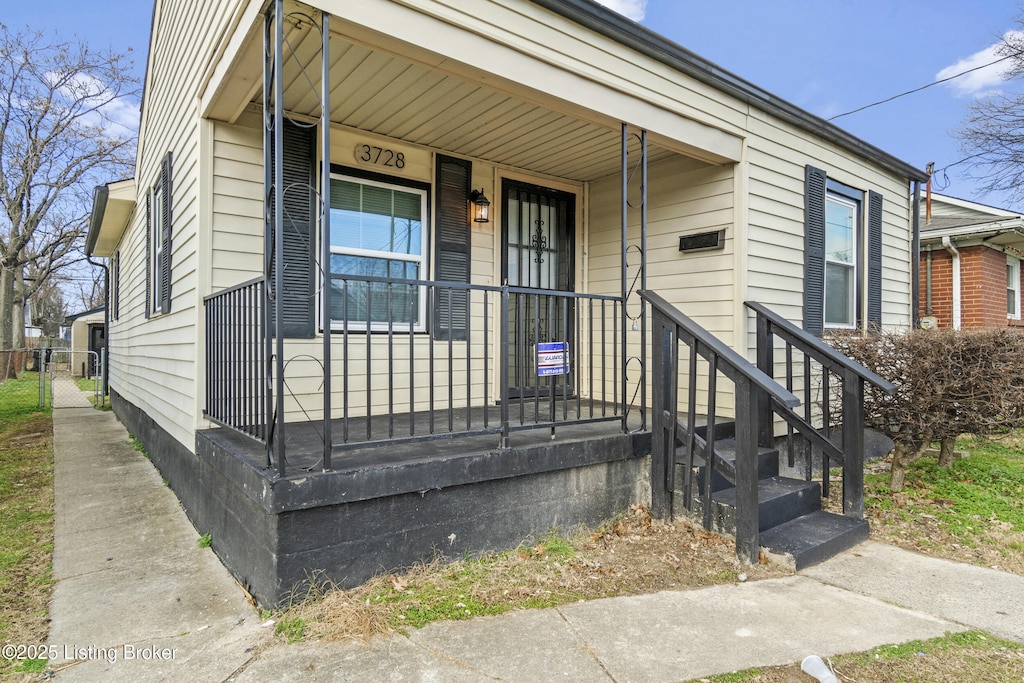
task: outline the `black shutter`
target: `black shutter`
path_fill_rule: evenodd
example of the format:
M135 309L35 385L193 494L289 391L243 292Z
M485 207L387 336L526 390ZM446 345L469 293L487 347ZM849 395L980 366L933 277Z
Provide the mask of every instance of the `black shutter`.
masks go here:
M150 318L151 306L152 248L152 217L151 202L152 192L146 191L146 220L145 259L145 285L144 316L146 319Z
M161 295L159 303L160 313L164 314L170 312L171 294L171 244L172 222L172 153L168 152L163 159L160 180L163 206L161 226L156 226L160 229L161 251L161 258L158 266L161 288Z
M882 239L883 197L879 192L869 191L868 196L868 236L867 259L867 320L869 324L880 326L882 317L881 312L882 288Z
M470 279L470 251L471 235L468 200L470 192L471 162L464 160L438 155L436 162L436 224L434 232L435 254L435 280L468 283ZM435 297L433 327L434 337L441 339L466 339L468 326L468 292L464 290L451 290L439 289Z
M825 202L827 183L826 172L808 165L805 170L805 260L804 283L804 329L811 334L820 335L823 330L823 323L825 252Z
M315 177L314 173L316 129L310 126L300 126L284 119L283 126L282 182L283 192L283 336L293 338L312 338L315 334L314 276L315 272L313 229L314 225ZM271 292L275 284L276 258L271 261L269 276ZM272 304L270 309L272 329L276 329L273 320L275 310ZM271 249L274 243L273 238L274 222L267 233L271 236Z

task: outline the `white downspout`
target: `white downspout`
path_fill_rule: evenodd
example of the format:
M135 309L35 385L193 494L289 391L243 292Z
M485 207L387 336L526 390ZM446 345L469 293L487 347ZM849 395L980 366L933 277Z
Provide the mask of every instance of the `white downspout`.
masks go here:
M960 330L962 325L961 312L961 274L960 253L947 235L942 238L942 246L951 255L952 259L952 325L954 330Z

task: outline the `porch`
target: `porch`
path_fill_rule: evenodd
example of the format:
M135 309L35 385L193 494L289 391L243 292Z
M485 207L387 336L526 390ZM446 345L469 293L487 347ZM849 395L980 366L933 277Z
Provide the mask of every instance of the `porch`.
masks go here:
M460 554L513 545L551 528L597 523L636 502L650 502L657 516L698 515L710 529L727 482L735 487L735 530L742 559L755 562L760 545L758 448L774 448L776 423L815 453L826 473L833 462L848 468L850 517L857 517L858 442L833 445L828 372L841 374L848 433L856 434L864 376L801 334L798 364L804 374L794 382L793 350L787 350L786 387L775 380L771 351L781 340L782 321L757 325L758 368L743 358L749 315L739 304L741 222L740 138L654 104L653 100L594 87L593 82L492 43L480 54L486 65L470 65L443 40L438 17L417 16L385 26L371 11L349 6L350 16L287 12L280 0L263 17L263 88L253 82L253 36L218 71L203 110L218 121L219 141L261 149L244 179L218 185L256 198L243 228L252 252L243 254L226 212L213 211L214 243L211 295L205 298L205 417L220 427L197 434L198 485L218 551L263 601L276 602L312 568L329 568L338 583L357 583L378 571L429 558L430 553ZM385 249L356 240L353 220L370 212L351 198L372 188L387 193ZM487 224L470 220L470 203L481 184L495 201L495 214ZM733 457L720 454L719 429L735 419ZM569 78L578 96L553 92L544 77ZM795 384L807 388L803 421L795 418ZM707 330L675 308L687 304L701 311ZM237 272L261 274L237 286ZM651 210L661 211L650 242ZM409 32L419 22L439 31ZM390 11L415 15L405 4ZM674 292L671 303L655 292Z

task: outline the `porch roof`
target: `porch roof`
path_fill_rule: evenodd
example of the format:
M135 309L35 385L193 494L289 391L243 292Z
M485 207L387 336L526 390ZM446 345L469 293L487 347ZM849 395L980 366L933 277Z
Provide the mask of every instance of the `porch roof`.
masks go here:
M579 72L572 64L558 63L556 51L542 56L487 33L488 25L469 14L432 15L389 0L343 3L336 0L314 0L310 3L331 15L331 122L421 146L552 176L576 180L590 180L620 173L621 122L647 130L651 144L649 162L677 154L693 159L694 166L733 163L741 158L742 138L679 113L661 103L649 102ZM247 7L221 59L213 65L201 101L201 112L210 118L232 122L262 97L262 1L254 0ZM284 63L285 110L295 115L319 118L319 31L311 22L294 13L286 27L285 40L298 58Z
M432 148L567 179L590 180L619 173L620 122L648 130L652 162L676 153L692 158L695 165L732 163L741 159L742 137L727 131L725 122L699 121L682 113L670 98L641 98L627 91L631 74L613 74L620 82L604 81L585 71L586 57L547 49L540 36L492 35L496 20L480 20L468 9L433 2L429 14L417 4L375 0L349 4L338 0L310 0L308 4L331 14L331 120L337 124ZM636 54L636 75L641 77L666 66L747 105L766 112L911 180L925 180L924 172L724 70L655 33L589 0L531 0L532 4L569 21ZM261 97L263 12L268 0L249 0L207 77L200 110L209 118L232 122ZM311 21L292 18L285 36L300 62L313 70L305 76L295 65L286 65L284 73L286 111L320 118L317 93L319 34ZM494 3L503 19L512 22L522 18L507 4Z

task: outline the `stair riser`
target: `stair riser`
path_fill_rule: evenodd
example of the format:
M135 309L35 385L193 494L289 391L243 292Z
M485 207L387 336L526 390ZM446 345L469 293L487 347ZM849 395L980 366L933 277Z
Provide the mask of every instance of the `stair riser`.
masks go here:
M827 560L869 539L869 528L866 523L864 526L849 530L845 533L838 535L815 547L802 552L788 554L792 559L793 568L797 571ZM767 551L772 552L773 549L769 547Z
M771 452L759 454L758 459L758 479L767 479L779 475L778 456L777 450ZM718 491L735 485L731 480L732 473L723 468L715 470L712 482L712 491ZM702 461L700 466L694 466L695 478L698 482L699 490L703 492L705 484L705 474L706 468L702 466Z
M759 503L758 510L759 531L763 532L776 526L821 509L820 490L817 486L807 490L790 493ZM735 535L736 521L736 509L733 505L712 500L712 516L716 531L731 535ZM701 516L703 512L703 496L695 495L692 500L691 513ZM683 500L682 493L678 492L679 501Z

